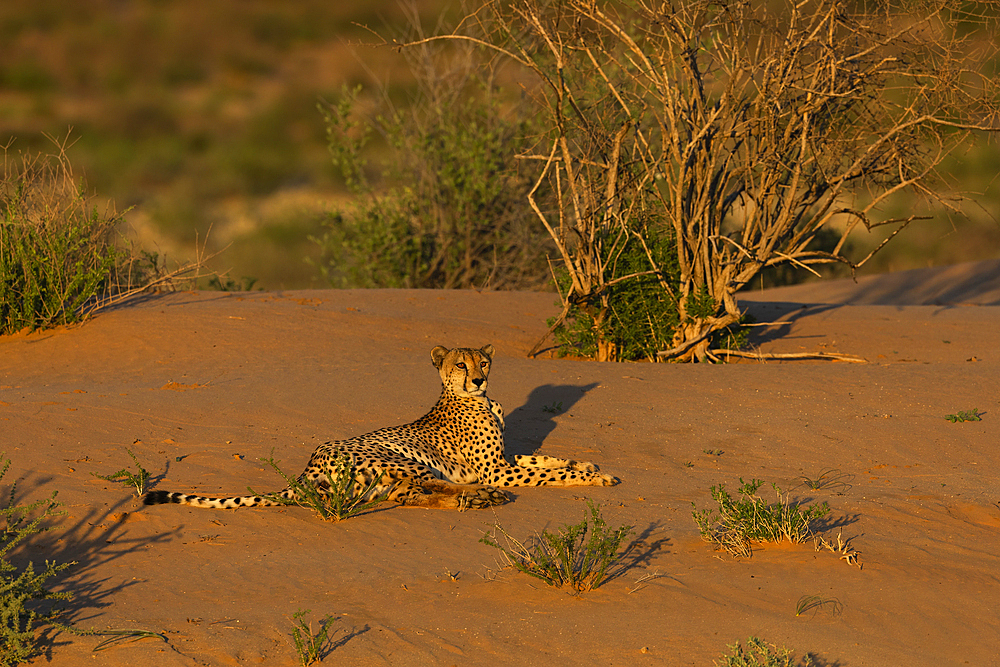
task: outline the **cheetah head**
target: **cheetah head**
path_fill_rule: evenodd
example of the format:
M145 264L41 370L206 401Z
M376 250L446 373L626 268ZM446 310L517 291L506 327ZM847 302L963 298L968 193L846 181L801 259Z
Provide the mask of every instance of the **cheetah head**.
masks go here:
M487 380L495 348L490 343L480 349L458 348L450 350L441 346L434 347L431 352L432 363L439 371L444 387L452 390L458 397L476 397L485 395L487 388Z

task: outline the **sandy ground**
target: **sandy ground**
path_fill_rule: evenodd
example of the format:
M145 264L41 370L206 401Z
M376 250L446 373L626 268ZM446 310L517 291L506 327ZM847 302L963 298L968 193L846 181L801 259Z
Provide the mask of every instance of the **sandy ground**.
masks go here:
M942 272L791 288L747 295L757 321L778 323L755 331L754 343L764 352L835 351L863 356L869 363L802 362L713 365L610 364L524 357L556 310L548 294L408 291L326 291L238 294L202 293L157 297L100 315L81 327L0 339L0 447L13 461L4 485L17 478L20 500L58 495L69 514L16 555L19 559L76 561L54 588L75 594L68 617L80 627L151 629L165 633L169 643L148 639L93 654L97 639L47 633L40 665L294 665L291 614L309 608L312 621L332 616L324 665L712 665L733 642L755 635L837 667L989 665L1000 655L1000 513L998 383L1000 376L1000 305L997 297L995 262L948 268L947 285L965 284L965 292L927 297L927 282ZM511 570L497 571L496 551L478 542L494 514L387 507L341 523L325 523L303 508L220 511L171 506L142 507L124 488L95 478L129 465L128 446L154 475L154 488L228 495L281 486L277 475L257 459L271 455L296 474L318 443L416 419L436 401L440 385L428 357L432 345L479 346L490 341L498 347L489 392L507 408L507 450L592 460L624 482L613 488L521 489L495 515L511 534L521 537L581 520L587 497L601 504L608 524L636 526L632 549L613 579L597 590L576 597ZM818 529L829 539L841 532L861 552L862 570L809 545L765 545L748 560L721 555L701 540L691 516L692 505L709 508L712 484L738 485L741 477L774 481L800 501L828 500L833 512ZM801 483L833 468L846 484L814 492ZM833 605L796 617L795 603L808 594L837 601ZM949 423L944 415L978 408L981 422Z

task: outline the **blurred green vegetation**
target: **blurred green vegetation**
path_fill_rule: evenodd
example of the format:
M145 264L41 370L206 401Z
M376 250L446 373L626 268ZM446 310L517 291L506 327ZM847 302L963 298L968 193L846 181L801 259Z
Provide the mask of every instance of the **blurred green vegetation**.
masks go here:
M350 287L539 289L551 282L547 257L556 254L551 240L530 207L526 196L541 171L540 163L518 160L516 156L531 153L539 132L522 108L502 109L503 90L478 69L479 59L428 47L422 59L410 61L420 89L414 101L400 108L384 101L368 113L359 112L361 87L346 90L324 109L331 155L355 199L331 212L322 236L315 238L323 254L318 267L332 286Z
M351 196L329 155L324 121L316 103L334 99L343 86L390 81L389 94L400 104L417 96L406 58L390 49L362 46L376 40L364 27L405 31L407 10L392 0L335 4L326 0L168 0L14 0L0 4L0 146L12 142L11 151L50 151L49 136L75 139L67 154L92 187L122 210L138 242L179 262L194 258L196 241L209 253L230 246L209 265L238 282L249 276L265 289L327 286L317 267L322 264L321 247L307 240L329 231L325 211L342 209ZM935 221L915 223L869 263L868 272L895 270L996 256L1000 250L1000 195L995 177L1000 171L1000 149L985 141L947 165L958 190L983 193L982 208L968 208L968 220L934 211ZM431 32L445 3L421 0L414 9ZM795 271L779 281L800 279ZM872 232L871 247L882 239Z
M318 272L302 260L315 251L306 237L317 232L327 203L344 195L327 152L324 122L316 103L345 84L366 78L365 67L384 72L384 63L398 58L387 49L355 48L344 41L371 41L371 35L352 23L401 22L399 7L391 1L350 5L317 0L224 2L220 0L142 0L126 3L98 0L18 0L0 4L0 146L12 142L11 151L48 151L53 147L45 135L70 139L69 157L95 190L121 208L136 207L127 217L141 243L181 261L193 257L196 238L210 252L232 244L210 267L237 277L253 274L267 288L317 286Z

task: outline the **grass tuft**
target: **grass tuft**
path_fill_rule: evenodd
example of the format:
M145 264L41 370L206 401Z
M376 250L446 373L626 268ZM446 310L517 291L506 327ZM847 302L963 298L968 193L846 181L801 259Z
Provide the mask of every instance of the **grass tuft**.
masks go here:
M780 488L772 484L777 497L777 502L769 503L756 494L764 483L760 480L744 481L741 477L738 498L734 500L722 484L711 487L711 495L718 505L718 509L699 510L694 506L693 517L704 539L735 556L751 557L753 543L778 542L786 539L799 544L812 536L811 522L828 514L830 510L827 502L807 506L790 503L786 494L783 498Z
M126 451L134 462L138 470L138 474L133 474L129 468L124 468L110 475L100 475L96 473L91 473L96 477L111 482L118 482L135 488L137 496L141 497L147 490L147 484L150 476L147 470L142 467L134 453L126 447Z
M818 595L804 595L797 601L796 608L796 617L800 616L806 613L815 612L826 609L830 612L832 616L836 616L843 612L843 604L836 598L825 598L817 594Z
M716 667L795 667L801 663L801 667L810 667L815 664L810 656L806 655L800 663L792 661L791 651L785 648L779 648L772 644L768 644L756 637L747 638L745 649L739 642L728 647L731 653L723 657L721 661L715 661Z
M311 509L325 520L341 521L371 509L385 500L388 494L373 495L384 475L368 480L357 480L353 459L339 451L326 473L327 482L316 483L304 477L294 478L282 471L272 457L259 460L269 465L285 480L287 487L293 491L296 496L292 499L285 498L277 493L268 493L262 494L250 489L251 493L285 505L297 505Z
M554 587L571 586L577 593L597 589L606 579L610 568L622 556L617 552L625 538L633 532L633 526L623 526L611 531L601 516L599 506L587 500L589 515L585 513L583 521L578 524L564 526L554 533L543 530L540 536L530 541L527 546L509 535L499 523L495 523L491 531L486 533L480 542L499 549L515 568ZM505 545L500 543L498 535L504 536Z
M812 478L805 476L799 477L803 485L811 490L826 490L839 492L848 490L851 486L849 482L854 479L852 474L845 473L838 469L823 469L816 478Z
M328 632L332 621L332 617L326 617L321 623L320 631L313 634L311 622L307 624L302 618L312 610L299 610L293 616L293 626L292 635L295 647L302 667L306 667L321 660L324 655L324 647L328 640Z

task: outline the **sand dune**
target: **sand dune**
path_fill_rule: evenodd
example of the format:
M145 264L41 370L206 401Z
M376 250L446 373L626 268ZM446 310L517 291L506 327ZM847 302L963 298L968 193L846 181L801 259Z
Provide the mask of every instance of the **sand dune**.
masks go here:
M886 274L860 277L856 280L848 279L819 281L798 285L767 290L763 292L750 290L743 294L746 299L755 300L805 302L856 305L1000 305L1000 258L941 267L909 270Z
M997 413L1000 370L1000 304L995 263L935 271L919 284L903 274L859 281L853 292L834 284L788 288L749 297L758 321L778 323L755 331L754 344L769 352L836 351L863 356L869 364L818 362L712 365L609 364L524 357L555 310L552 294L413 291L320 291L242 294L196 293L157 297L103 314L81 327L0 339L0 447L12 460L20 498L31 500L57 491L69 514L19 556L77 561L54 588L75 593L68 617L81 627L151 629L165 633L170 643L147 639L92 655L97 639L47 634L47 653L35 663L58 665L294 665L290 618L298 609L333 618L327 665L712 665L732 642L754 635L838 667L992 665L1000 654L1000 494ZM490 395L506 407L508 449L592 460L624 481L614 488L520 489L495 515L515 537L580 521L587 497L599 503L610 525L635 525L635 544L617 576L596 591L575 597L511 570L498 570L495 551L478 542L494 514L387 507L341 523L324 523L303 508L215 511L173 506L143 507L121 487L95 478L129 465L126 446L154 473L156 488L222 494L281 487L279 478L257 460L272 454L286 470L298 472L317 443L415 419L435 403L440 387L428 356L432 345L474 346L497 345ZM737 485L741 476L775 482L798 500L829 501L832 513L820 528L828 538L841 533L861 552L862 570L808 545L764 545L748 560L721 555L701 540L691 516L692 504L707 509L713 484ZM839 470L845 485L813 492L801 483L827 469ZM842 605L795 617L796 602L804 595L821 595ZM976 407L981 422L951 424L944 415Z

